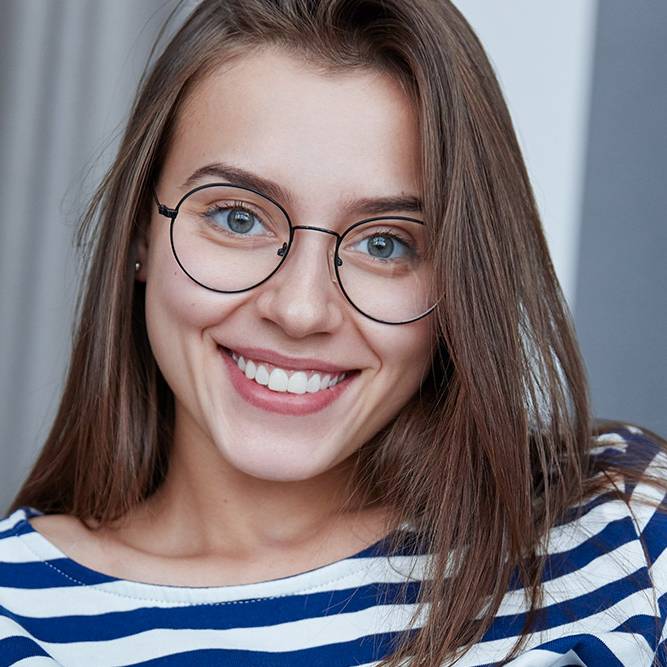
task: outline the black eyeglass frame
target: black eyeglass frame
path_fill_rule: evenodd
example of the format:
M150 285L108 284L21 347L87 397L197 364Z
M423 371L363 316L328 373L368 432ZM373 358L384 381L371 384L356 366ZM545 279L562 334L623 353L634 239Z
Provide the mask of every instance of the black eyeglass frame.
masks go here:
M194 282L207 290L220 293L241 293L255 288L267 281L278 271L287 257L293 241L295 229L304 229L323 232L336 237L336 244L334 250L334 269L338 285L346 299L355 310L366 317L379 323L391 325L408 324L419 320L431 313L436 308L437 302L422 314L414 318L398 322L385 321L367 314L356 305L345 290L339 272L338 267L344 264L338 253L341 244L346 235L355 228L363 224L380 220L403 220L417 223L423 225L423 221L413 218L399 215L370 217L356 222L351 225L341 234L329 229L308 225L293 225L289 215L283 206L271 197L255 189L230 183L220 183L216 182L203 184L192 189L182 196L174 208L170 208L159 201L154 187L150 188L158 208L159 214L170 219L170 241L173 255L182 271ZM221 186L245 190L260 196L274 204L284 214L289 226L289 240L276 252L282 258L273 271L263 279L250 287L237 290L222 290L213 288L201 282L192 276L182 264L175 249L173 228L181 205L188 197L198 191L208 188Z

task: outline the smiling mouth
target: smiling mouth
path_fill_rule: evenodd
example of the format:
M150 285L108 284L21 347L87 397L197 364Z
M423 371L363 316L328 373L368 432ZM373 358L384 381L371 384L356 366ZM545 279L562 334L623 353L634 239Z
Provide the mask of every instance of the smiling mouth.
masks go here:
M312 394L330 390L348 377L360 373L359 369L346 370L340 373L332 373L319 370L297 370L280 367L262 360L255 360L246 358L229 348L219 346L220 350L229 356L246 378L274 392L296 394Z

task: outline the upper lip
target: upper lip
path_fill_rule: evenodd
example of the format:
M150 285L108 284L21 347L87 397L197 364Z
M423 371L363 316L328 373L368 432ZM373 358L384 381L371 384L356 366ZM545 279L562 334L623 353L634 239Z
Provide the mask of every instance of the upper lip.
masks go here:
M263 348L237 347L225 348L241 355L245 358L249 358L256 361L263 361L282 368L300 370L320 370L332 373L338 373L351 370L349 367L344 367L318 359L301 357L297 358L287 356L274 351Z

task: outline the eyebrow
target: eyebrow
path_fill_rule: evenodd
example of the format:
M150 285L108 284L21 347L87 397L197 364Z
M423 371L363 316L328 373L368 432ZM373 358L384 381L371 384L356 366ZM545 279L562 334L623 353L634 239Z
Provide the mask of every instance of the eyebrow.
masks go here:
M250 188L258 191L285 205L293 204L294 200L292 193L274 181L258 175L234 165L220 162L214 162L201 167L194 171L183 183L180 187L185 191L192 189L198 182L210 177L222 180L237 185ZM372 215L380 215L397 211L417 212L421 213L423 209L422 199L413 195L399 195L384 197L349 199L342 205L345 212Z

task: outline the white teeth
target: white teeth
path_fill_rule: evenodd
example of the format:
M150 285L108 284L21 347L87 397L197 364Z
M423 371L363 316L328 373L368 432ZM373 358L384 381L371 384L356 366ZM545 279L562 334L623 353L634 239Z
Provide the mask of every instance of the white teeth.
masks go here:
M293 374L289 379L287 390L288 392L298 394L302 394L306 392L306 377L307 377L305 372L300 371Z
M309 393L314 393L320 390L320 376L317 372L309 379L306 385L306 391Z
M274 366L270 372L265 365L254 362L232 352L231 356L248 379L253 380L259 384L267 387L271 390L279 392L286 392L295 394L314 393L334 386L347 376L346 372L336 375L315 373L309 377L307 372L301 371L288 371Z
M287 391L288 383L288 378L287 373L283 370L279 368L274 368L271 373L269 379L268 388L279 392L283 392Z
M269 384L269 377L270 379L269 373L265 366L259 365L257 368L254 380L259 384L265 386Z

